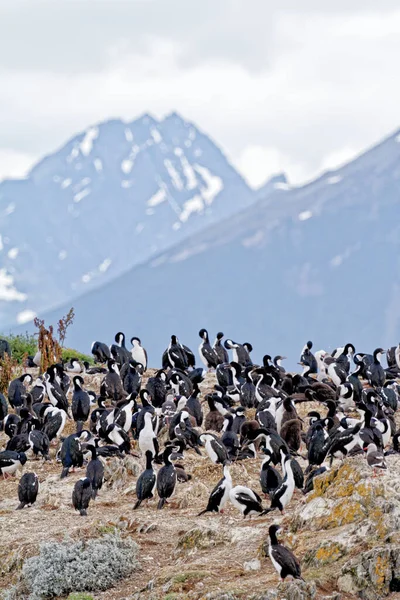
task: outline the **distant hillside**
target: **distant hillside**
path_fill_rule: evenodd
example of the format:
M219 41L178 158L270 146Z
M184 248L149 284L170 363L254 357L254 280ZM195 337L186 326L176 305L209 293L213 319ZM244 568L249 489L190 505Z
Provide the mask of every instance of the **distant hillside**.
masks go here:
M197 334L200 327L208 327L211 336L220 330L239 342L251 341L256 359L260 360L263 352L289 354L293 367L303 343L309 339L327 350L351 340L360 350L369 351L378 346L398 343L400 336L400 148L397 134L393 136L339 170L326 174L307 186L290 190L275 189L266 198L219 224L195 235L102 287L83 296L74 303L77 318L68 342L84 351L95 337L110 341L117 330L126 331L127 335L139 335L150 352L151 364L157 365L171 333L175 333L186 343L196 348L199 342ZM45 316L53 320L60 311Z

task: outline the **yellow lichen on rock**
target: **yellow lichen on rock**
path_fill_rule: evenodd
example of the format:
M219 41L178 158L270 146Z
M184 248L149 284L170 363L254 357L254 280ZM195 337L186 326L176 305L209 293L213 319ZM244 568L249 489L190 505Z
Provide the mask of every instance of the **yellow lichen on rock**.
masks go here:
M366 512L363 506L359 502L352 500L336 503L328 516L322 519L322 523L321 524L324 529L329 529L352 523L360 522L365 518Z
M347 553L347 548L337 541L336 540L324 542L318 547L314 550L308 553L305 558L305 562L309 565L313 566L318 567L335 562Z
M376 558L374 567L375 573L375 584L376 588L381 589L387 586L388 582L387 581L387 574L390 573L390 562L388 556L377 555Z

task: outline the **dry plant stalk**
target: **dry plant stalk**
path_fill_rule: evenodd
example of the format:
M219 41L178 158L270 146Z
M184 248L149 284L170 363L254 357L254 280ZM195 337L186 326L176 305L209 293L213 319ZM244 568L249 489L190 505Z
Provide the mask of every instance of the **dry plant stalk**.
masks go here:
M59 343L61 347L64 347L65 338L66 336L67 330L73 323L75 315L73 307L72 306L66 316L62 317L58 322L58 329Z
M62 359L62 351L68 327L72 324L75 316L73 307L71 308L66 316L63 316L58 322L57 333L58 331L58 341L54 336L54 329L51 324L47 330L44 320L37 318L34 319L34 323L38 330L38 347L41 354L41 360L40 373L44 372L55 362L60 362Z
M0 361L0 393L6 394L9 384L14 377L19 376L15 373L18 366L18 361L10 356L9 354L5 353L3 358Z

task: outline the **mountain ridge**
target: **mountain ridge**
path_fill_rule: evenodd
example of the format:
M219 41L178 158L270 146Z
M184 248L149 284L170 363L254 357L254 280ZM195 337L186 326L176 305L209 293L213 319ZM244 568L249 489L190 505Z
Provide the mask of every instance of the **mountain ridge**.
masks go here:
M270 194L219 223L209 227L161 252L105 286L98 293L90 292L73 303L77 314L76 327L71 332L70 342L83 350L97 334L109 342L117 330L125 330L128 335L139 335L152 356L160 355L173 332L185 343L197 348L197 331L202 327L208 328L211 336L221 329L232 339L252 342L256 361L266 352L297 356L301 345L310 338L329 351L329 344L341 345L350 340L363 351L395 343L400 332L400 228L395 217L399 214L400 194L400 146L397 132L334 172L327 172L306 186L288 189L274 189ZM54 312L47 315L50 320L57 316ZM118 306L118 315L111 309Z
M90 127L71 138L55 152L46 156L35 165L24 180L5 180L0 185L0 227L3 264L0 277L0 327L16 321L22 313L24 317L60 305L67 298L73 299L88 288L97 287L161 250L253 202L254 193L211 139L192 124L174 112L159 121L147 114L130 122L114 119ZM31 278L33 269L40 285ZM17 217L22 211L26 225ZM122 238L128 241L125 249L121 244Z

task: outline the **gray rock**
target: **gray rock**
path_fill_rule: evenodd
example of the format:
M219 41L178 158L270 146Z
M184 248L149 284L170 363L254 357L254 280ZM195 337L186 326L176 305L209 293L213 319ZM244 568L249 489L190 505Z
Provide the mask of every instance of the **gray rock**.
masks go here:
M255 558L251 560L246 562L245 562L243 566L245 571L257 571L261 569L261 563L259 559Z
M384 597L393 591L400 591L400 547L397 545L389 545L385 547L379 547L363 553L356 558L346 563L342 569L341 574L338 580L338 589L343 592L359 596L366 600L378 600Z

